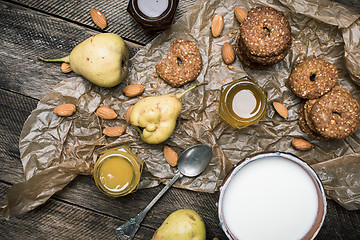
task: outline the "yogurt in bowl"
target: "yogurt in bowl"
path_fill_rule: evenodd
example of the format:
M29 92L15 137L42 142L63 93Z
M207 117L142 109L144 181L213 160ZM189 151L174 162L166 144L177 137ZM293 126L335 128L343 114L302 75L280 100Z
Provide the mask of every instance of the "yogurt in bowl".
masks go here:
M228 175L220 189L220 193L218 207L218 213L221 227L229 239L254 240L272 239L276 240L307 239L314 239L322 225L326 214L326 198L321 182L313 170L304 162L295 156L287 153L274 152L272 153L263 153L248 158L236 165Z

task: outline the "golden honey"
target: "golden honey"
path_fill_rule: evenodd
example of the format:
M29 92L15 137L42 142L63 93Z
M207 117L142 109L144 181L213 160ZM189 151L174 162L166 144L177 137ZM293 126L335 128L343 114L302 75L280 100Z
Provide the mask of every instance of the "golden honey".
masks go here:
M116 197L123 196L132 192L136 190L140 180L142 169L142 161L133 153L131 151L127 146L119 146L121 147L112 148L104 151L100 153L94 167L93 176L94 181L98 188L103 192L109 196Z
M219 110L218 110L220 117L234 127L240 129L258 122L265 116L266 110L267 100L265 91L257 84L251 80L243 79L239 79L241 80L236 80L226 85L222 86L220 95L219 106Z

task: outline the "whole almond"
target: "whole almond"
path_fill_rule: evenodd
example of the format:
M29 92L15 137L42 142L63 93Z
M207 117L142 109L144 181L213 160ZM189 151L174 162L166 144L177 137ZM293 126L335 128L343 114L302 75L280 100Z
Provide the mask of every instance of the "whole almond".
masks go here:
M223 29L224 25L224 20L222 16L218 14L214 16L211 23L211 29L213 37L219 37Z
M142 94L142 93L145 89L145 87L140 84L132 84L127 86L123 89L123 93L127 96L130 97L134 97L139 95Z
M172 148L166 145L165 145L163 150L165 159L169 164L170 166L175 167L177 165L178 155Z
M74 104L63 104L54 108L53 112L57 115L62 117L69 116L73 115L76 110L76 108Z
M126 112L126 123L129 124L130 124L130 117L131 111L134 105L130 105L127 111Z
M288 117L288 112L286 107L282 104L278 102L273 102L273 105L276 111L281 117L286 118Z
M103 130L103 134L109 137L116 137L121 136L124 132L125 131L124 127L120 126L115 126L113 127L108 127Z
M223 59L226 64L230 64L234 62L235 60L235 52L233 48L230 43L226 42L225 42L222 48L222 55Z
M69 63L64 62L62 63L60 68L63 73L68 73L72 71L72 70Z
M107 27L107 21L104 15L97 9L94 8L90 9L90 14L93 21L99 28L103 29Z
M235 16L238 21L240 24L244 22L245 21L247 17L247 13L244 9L237 7L235 7L234 14L235 12Z
M312 143L306 140L302 139L293 139L291 143L292 145L295 149L304 151L312 149L315 146Z
M100 118L105 119L115 119L117 116L116 112L112 109L108 107L104 106L99 107L96 111L96 113Z

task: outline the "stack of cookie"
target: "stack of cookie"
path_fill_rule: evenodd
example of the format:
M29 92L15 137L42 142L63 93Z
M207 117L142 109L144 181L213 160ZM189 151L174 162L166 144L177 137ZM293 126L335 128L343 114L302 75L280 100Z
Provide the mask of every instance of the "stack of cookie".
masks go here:
M302 102L299 111L299 123L301 130L309 135L313 138L322 141L332 139L343 139L354 133L360 123L360 105L350 92L344 88L336 85L338 78L338 73L337 68L325 60L319 59L311 59L298 64L291 74L289 81L292 91L298 96L306 100Z
M236 51L241 63L250 68L257 69L261 69L275 64L281 61L288 53L291 47L292 40L291 39L291 29L288 21L282 12L276 10L270 7L264 7L260 7L252 8L248 13L246 19L241 23L240 32L236 42Z

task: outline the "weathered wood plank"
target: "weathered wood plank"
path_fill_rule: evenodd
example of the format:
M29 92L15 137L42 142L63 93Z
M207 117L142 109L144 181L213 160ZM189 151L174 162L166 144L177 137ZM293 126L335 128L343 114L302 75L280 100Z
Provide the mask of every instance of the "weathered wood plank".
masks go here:
M21 162L19 158L19 151L18 144L22 126L32 110L36 108L37 100L32 99L18 94L0 89L0 160L0 180L11 183L18 182L24 179Z
M0 34L0 88L9 90L39 99L43 97L58 83L64 79L76 76L75 73L64 74L60 70L60 63L45 63L37 60L37 56L41 55L50 58L56 58L68 55L77 44L89 37L100 32L89 30L74 24L70 24L59 19L51 18L48 16L11 4L0 2L0 27L6 34ZM131 56L133 56L140 47L129 42Z
M29 238L30 239L114 239L114 230L116 227L125 222L114 217L110 216L61 201L50 199L49 201L35 210L23 216L6 220L3 218L0 219L0 239L9 239L9 240ZM155 229L150 229L146 227L142 227L137 234L136 239L150 239ZM5 184L0 182L0 192L2 196L4 192L6 192L8 188Z
M16 2L23 5L54 16L60 17L69 21L79 23L88 27L99 30L92 21L89 12L90 8L96 8L104 14L108 22L108 27L103 30L118 34L124 38L144 45L150 42L157 35L147 35L136 22L127 12L127 6L129 1L92 0L88 1L82 0L75 1L49 0L45 1L39 0L17 0ZM187 10L191 6L197 1L195 0L181 0L179 3L174 20L175 21L181 17Z

